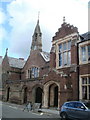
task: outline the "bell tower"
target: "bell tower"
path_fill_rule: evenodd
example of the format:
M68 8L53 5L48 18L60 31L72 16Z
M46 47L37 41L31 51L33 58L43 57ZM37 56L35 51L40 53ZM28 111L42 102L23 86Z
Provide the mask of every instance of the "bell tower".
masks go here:
M31 51L36 50L42 51L42 35L39 24L39 15L38 17L37 24L35 28L34 33L32 37L32 40Z

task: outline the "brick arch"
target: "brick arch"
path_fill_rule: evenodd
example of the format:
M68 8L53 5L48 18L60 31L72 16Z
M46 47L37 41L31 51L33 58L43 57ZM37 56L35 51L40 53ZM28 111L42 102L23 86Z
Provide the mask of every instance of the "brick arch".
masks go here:
M54 106L54 90L56 86L58 88L57 92L58 96L58 100L57 103L58 101L58 106L57 106L59 109L60 105L59 107L60 99L60 86L58 82L54 81L50 81L44 84L44 100L43 107L48 108L50 103L50 106ZM52 98L53 98L53 99L52 100Z

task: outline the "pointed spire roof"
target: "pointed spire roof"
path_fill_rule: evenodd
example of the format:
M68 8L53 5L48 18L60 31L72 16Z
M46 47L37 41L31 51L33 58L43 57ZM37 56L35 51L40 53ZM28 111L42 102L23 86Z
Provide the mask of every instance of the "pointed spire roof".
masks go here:
M39 22L39 20L40 12L38 12L38 16L37 25L36 25L34 33L41 33Z
M31 50L37 50L42 51L42 34L40 29L39 20L39 16L37 22L34 32L34 33L32 37L32 41Z
M41 33L40 27L39 24L39 18L37 21L37 25L36 25L34 33Z

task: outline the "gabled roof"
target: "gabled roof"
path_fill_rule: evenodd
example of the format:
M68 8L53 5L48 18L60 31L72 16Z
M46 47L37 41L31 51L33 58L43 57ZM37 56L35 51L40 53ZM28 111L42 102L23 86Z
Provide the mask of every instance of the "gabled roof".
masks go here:
M79 36L81 37L81 41L83 41L90 40L90 32L86 32L88 33L85 33Z
M10 66L16 68L20 68L20 69L24 67L26 61L24 60L11 57L8 57L8 61Z
M50 60L50 54L46 52L43 51L39 53L41 54L41 55L46 62L49 62Z
M68 35L75 33L78 33L78 28L73 26L73 25L68 24L65 22L64 22L55 34L54 38L53 36L53 41L58 39L63 38Z

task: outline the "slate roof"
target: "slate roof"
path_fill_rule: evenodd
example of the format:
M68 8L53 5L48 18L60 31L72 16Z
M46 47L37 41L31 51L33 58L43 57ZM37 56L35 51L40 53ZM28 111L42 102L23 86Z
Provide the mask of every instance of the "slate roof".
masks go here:
M39 24L39 19L37 22L37 25L36 25L34 33L41 33L41 30Z
M81 37L81 41L83 41L90 40L90 32L86 32L88 33L85 33L79 36Z
M49 62L50 60L50 54L46 52L42 51L44 52L40 52L41 55L46 62Z
M18 68L22 69L24 66L26 61L24 60L11 57L8 57L9 64L11 67Z

